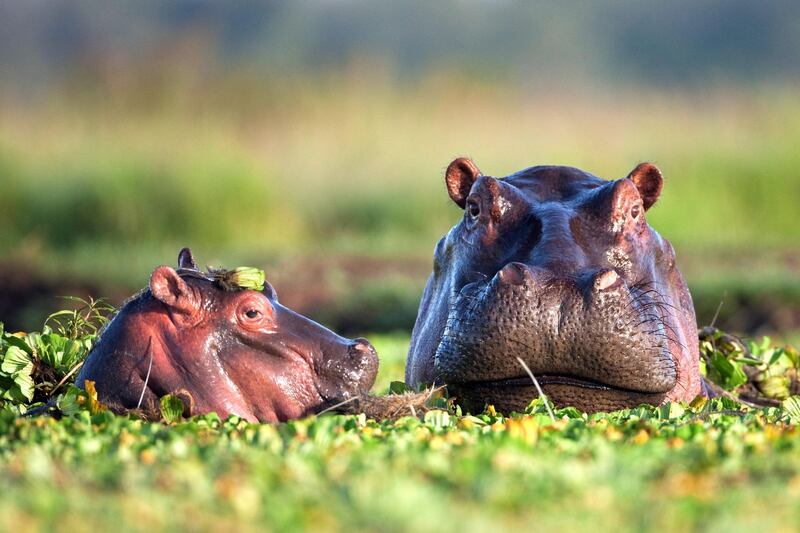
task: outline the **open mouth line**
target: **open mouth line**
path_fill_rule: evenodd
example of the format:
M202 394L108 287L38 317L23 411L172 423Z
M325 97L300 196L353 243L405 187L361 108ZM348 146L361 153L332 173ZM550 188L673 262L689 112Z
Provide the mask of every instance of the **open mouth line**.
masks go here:
M541 386L552 385L566 385L570 386L596 390L615 391L633 394L653 394L652 392L648 392L622 388L608 385L583 378L565 375L537 375L536 379ZM510 387L535 386L528 375L523 376L496 380L462 382L452 385L471 387L478 386L502 388Z

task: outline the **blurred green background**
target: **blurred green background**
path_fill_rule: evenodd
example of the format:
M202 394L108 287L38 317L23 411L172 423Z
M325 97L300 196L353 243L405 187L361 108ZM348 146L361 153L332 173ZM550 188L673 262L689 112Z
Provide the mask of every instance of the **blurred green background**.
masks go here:
M460 217L444 190L442 171L455 156L470 155L486 173L501 176L536 163L578 166L604 178L622 177L642 160L655 161L665 174L666 186L659 204L648 213L651 224L673 243L694 295L701 324L710 322L721 302L717 325L749 336L767 333L789 340L800 338L800 148L800 5L789 0L772 2L722 1L549 3L469 0L386 2L317 0L298 2L156 2L8 1L0 4L0 319L10 329L38 327L48 312L65 306L59 295L106 296L115 304L145 284L154 266L175 263L178 248L189 245L203 265L264 265L283 302L345 333L410 331L436 240Z

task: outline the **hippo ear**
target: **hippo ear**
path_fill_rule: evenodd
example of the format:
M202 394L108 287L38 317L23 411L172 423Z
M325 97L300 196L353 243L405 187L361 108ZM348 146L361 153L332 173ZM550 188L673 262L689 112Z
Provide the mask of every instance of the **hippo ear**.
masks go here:
M469 158L458 158L449 164L445 176L446 185L450 196L453 201L463 209L472 186L481 173L477 166Z
M154 270L151 276L150 283L150 290L154 297L171 308L185 314L190 314L196 310L198 306L195 295L175 270L167 266L160 266Z
M640 164L627 176L636 186L643 201L643 205L646 210L655 204L661 193L663 182L663 178L659 169L651 163L644 162Z
M185 247L180 250L178 257L178 267L182 269L199 270L194 259L191 250L187 247Z

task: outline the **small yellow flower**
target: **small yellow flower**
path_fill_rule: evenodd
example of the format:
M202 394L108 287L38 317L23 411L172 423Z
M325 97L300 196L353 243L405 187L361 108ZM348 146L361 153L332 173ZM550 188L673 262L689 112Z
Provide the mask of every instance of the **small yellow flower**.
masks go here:
M639 444L639 445L644 444L648 441L650 437L647 431L643 429L641 429L634 437L633 439L632 439L634 443Z

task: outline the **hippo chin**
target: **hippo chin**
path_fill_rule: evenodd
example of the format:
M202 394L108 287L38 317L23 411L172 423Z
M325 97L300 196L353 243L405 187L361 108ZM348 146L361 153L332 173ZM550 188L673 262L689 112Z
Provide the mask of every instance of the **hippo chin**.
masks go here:
M160 397L171 393L183 398L187 415L204 414L213 411L224 417L233 413L251 421L281 421L315 413L326 406L364 395L374 383L378 364L374 349L365 339L348 340L281 305L273 288L266 282L262 290L247 290L227 282L223 271L205 272L198 270L188 248L179 253L179 269L160 266L152 274L149 287L128 301L108 325L88 357L77 379L77 386L83 386L86 380L93 380L100 400L119 412L136 410L158 418Z
M624 179L609 182L572 167L537 166L500 179L482 175L473 162L459 157L448 166L445 179L450 198L465 211L463 218L436 246L433 271L425 289L413 333L406 370L408 384L443 383L466 409L479 410L489 403L505 411L520 410L538 394L520 359L528 366L549 398L561 406L571 405L590 412L680 400L689 401L702 392L694 308L685 281L676 266L673 247L647 224L644 213L657 201L662 189L662 175L653 164L641 163Z

